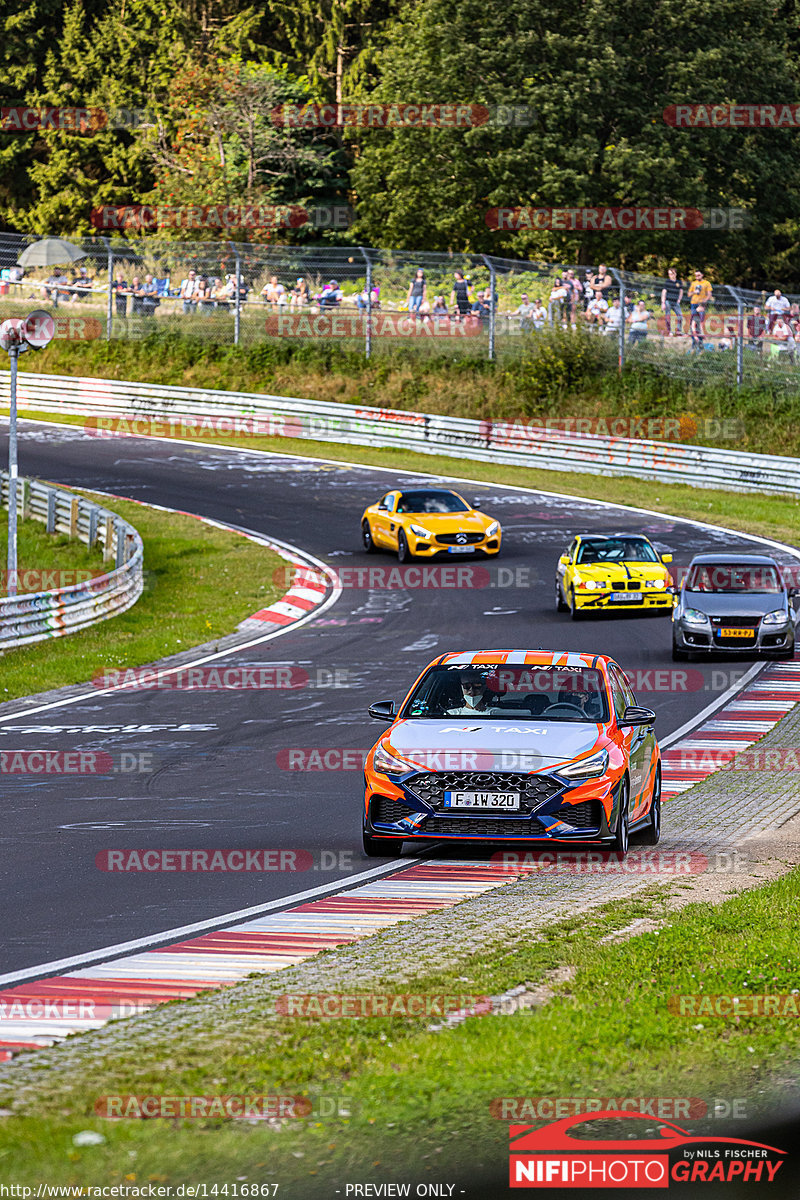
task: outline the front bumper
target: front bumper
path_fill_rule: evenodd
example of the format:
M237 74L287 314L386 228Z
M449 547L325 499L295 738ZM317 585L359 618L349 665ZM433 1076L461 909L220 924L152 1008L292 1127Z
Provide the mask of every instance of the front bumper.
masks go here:
M652 611L656 610L665 613L671 613L675 603L674 593L661 589L648 589L643 586L638 590L642 593L642 600L611 600L612 592L583 591L576 589L574 593L576 608L582 612Z
M598 779L571 785L553 776L520 776L518 784L491 785L484 782L483 788L504 786L518 788L523 796L521 809L515 811L446 809L439 798L419 785L422 772L400 780L375 774L366 776L364 828L369 835L382 838L473 841L488 842L514 840L544 844L571 842L607 843L613 836L613 794L618 780L605 776ZM528 796L525 785L535 778L547 784L548 797ZM443 778L442 774L424 772L425 779Z
M468 559L473 555L485 557L492 557L500 553L502 537L498 534L491 538L485 538L478 542L461 547L440 544L435 541L409 540L409 550L413 556L423 559L446 559L454 562L460 559Z
M716 627L685 625L681 620L673 621L673 639L676 648L693 653L723 654L762 653L781 651L788 651L795 646L795 630L792 621L786 626L759 626L753 630L753 636L737 638L723 637ZM736 622L732 619L730 626L735 628Z

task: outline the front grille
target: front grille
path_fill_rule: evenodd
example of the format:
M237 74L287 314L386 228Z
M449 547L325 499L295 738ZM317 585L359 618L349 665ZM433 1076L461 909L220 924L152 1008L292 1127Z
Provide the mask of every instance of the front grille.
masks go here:
M599 801L588 801L573 805L567 805L556 811L552 816L574 827L582 829L598 829L601 823L600 806Z
M400 802L391 798L379 795L373 798L370 813L372 822L387 823L396 823L402 820L414 811Z
M436 542L443 545L474 544L481 542L485 536L483 532L470 533L469 531L464 533L442 534L436 536Z
M761 620L761 616L756 617L711 617L711 623L714 628L727 627L757 629Z
M627 590L632 591L643 591L643 585L641 581L621 580L612 582L611 587L613 591L623 591Z
M563 785L546 775L499 772L444 772L414 775L404 785L422 800L435 808L442 808L445 791L470 791L517 792L521 794L522 804L529 808L537 807L561 791Z
M433 816L428 818L419 829L419 833L432 836L446 834L487 838L507 836L540 836L545 833L544 828L535 818L507 818L503 819L482 817L476 814L476 818L468 817L445 817Z

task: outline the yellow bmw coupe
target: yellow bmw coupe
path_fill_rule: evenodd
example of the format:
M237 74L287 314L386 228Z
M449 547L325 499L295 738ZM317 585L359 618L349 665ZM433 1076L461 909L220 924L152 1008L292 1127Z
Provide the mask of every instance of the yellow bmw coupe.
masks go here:
M643 535L621 534L610 535L582 534L574 537L566 552L561 555L556 568L555 597L557 611L569 611L574 621L590 613L624 610L637 612L656 611L671 613L675 599L673 579L665 564L672 562L672 554L659 555L650 541Z
M451 490L426 488L405 490L396 489L388 492L377 502L364 511L361 524L363 546L366 551L387 550L395 551L401 564L415 558L453 557L476 553L494 557L500 550L502 533L500 523L477 509L477 502L471 506L462 496Z

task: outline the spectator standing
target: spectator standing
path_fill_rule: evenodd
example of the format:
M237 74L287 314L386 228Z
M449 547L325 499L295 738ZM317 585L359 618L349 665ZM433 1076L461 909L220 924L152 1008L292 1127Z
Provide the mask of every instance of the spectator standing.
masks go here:
M581 302L583 294L583 285L576 277L574 269L567 269L564 279L564 285L567 290L565 305L565 310L568 321L572 329L577 328L577 316L581 308Z
M595 293L594 297L588 307L586 314L586 320L590 326L604 327L607 321L608 305L607 301L603 297L602 292L599 288Z
M122 318L126 318L127 314L127 306L130 289L125 279L119 274L112 284L112 290L114 293L116 315Z
M748 339L748 348L759 351L759 353L763 353L763 339L767 331L768 325L768 319L763 315L759 306L754 306L751 314L746 320L746 332Z
M610 306L607 311L605 325L602 332L606 335L619 335L619 331L622 326L623 315L621 306L619 296L615 296Z
M158 296L158 286L154 281L152 275L147 274L143 285L141 289L141 314L146 317L153 317L156 309L160 304L160 300Z
M610 294L613 287L613 281L611 276L608 272L606 265L601 263L595 275L591 277L591 287L594 294L600 289L603 298L608 304Z
M549 325L553 326L557 323L562 323L562 311L567 295L567 288L560 276L557 276L555 280L549 296L547 313Z
M630 327L629 332L629 345L634 345L642 341L646 340L648 331L648 321L651 314L647 309L644 301L638 301L633 310L626 319Z
M764 306L769 317L770 324L770 328L772 328L778 317L782 317L790 310L791 306L790 301L782 294L781 290L776 288L771 296L766 301Z
M701 349L705 333L704 323L708 304L712 298L713 292L711 284L705 279L702 271L696 270L694 274L694 278L688 289L688 297L690 304L690 313L692 318L698 318L698 323Z
M543 306L540 299L537 298L534 302L532 316L533 329L540 330L544 328L547 320L547 316L546 311Z
M523 293L521 297L521 303L513 314L519 316L519 327L521 331L530 331L533 327L533 320L534 306L529 300L528 295Z
M582 285L583 291L583 303L584 311L587 311L589 306L594 299L595 291L592 285L593 272L590 268L585 270L584 280Z
M667 337L680 336L683 331L683 317L680 305L684 294L682 283L678 278L676 268L668 268L668 280L661 292L661 308L665 315ZM677 318L676 332L673 336L671 317L673 313Z
M197 309L197 281L195 271L190 270L186 278L181 282L179 290L179 297L182 301L182 309L184 314L191 314Z
M450 306L456 308L456 319L463 319L471 312L470 286L470 280L465 277L462 271L457 269L454 273L454 283L450 298Z
M427 285L425 279L424 272L421 268L417 270L414 278L409 286L407 297L407 306L410 313L419 314L423 304L427 299Z

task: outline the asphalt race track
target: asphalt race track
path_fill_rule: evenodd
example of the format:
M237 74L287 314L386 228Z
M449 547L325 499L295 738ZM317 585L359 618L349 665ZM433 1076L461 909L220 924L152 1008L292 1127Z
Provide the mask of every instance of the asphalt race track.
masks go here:
M609 653L631 672L667 670L655 692L639 687L638 698L658 711L657 734L662 739L714 702L733 679L753 665L744 660L691 663L686 686L671 662L668 617L613 617L574 623L553 609L554 563L575 531L642 530L680 566L701 549L764 552L763 543L663 518L499 486L454 484L503 523L504 549L498 561L480 563L479 585L452 589L345 586L340 599L319 618L260 646L231 655L230 665L292 664L306 670L315 686L289 690L95 692L68 706L0 719L0 750L99 750L153 755L149 770L139 773L43 778L4 776L0 864L3 922L2 973L31 967L292 895L376 867L360 849L361 770L285 770L286 748L367 749L383 728L365 716L369 701L400 697L429 659L446 650L480 648L564 648ZM233 451L140 439L97 440L75 427L20 423L19 473L190 511L287 541L340 569L397 566L389 555L368 556L360 548L359 519L363 508L398 480L392 472L244 451ZM95 866L95 855L110 848L217 849L306 849L316 856L312 870L251 873L107 873Z

